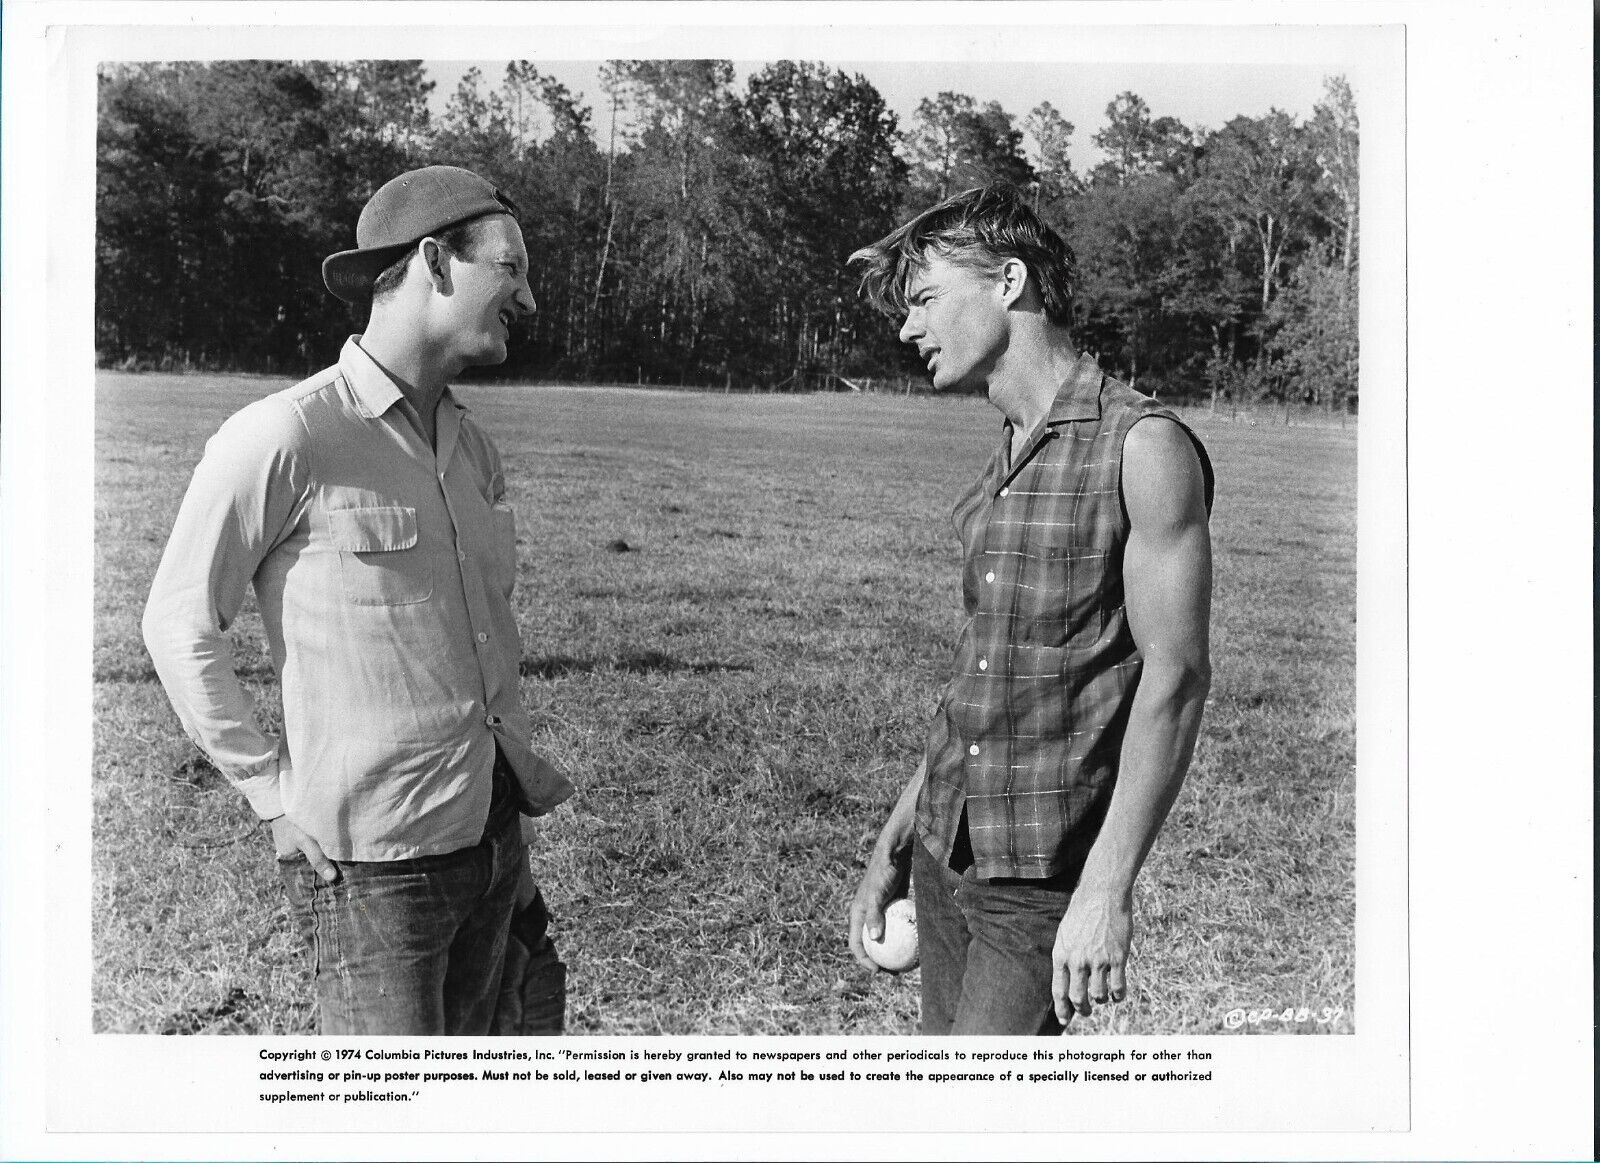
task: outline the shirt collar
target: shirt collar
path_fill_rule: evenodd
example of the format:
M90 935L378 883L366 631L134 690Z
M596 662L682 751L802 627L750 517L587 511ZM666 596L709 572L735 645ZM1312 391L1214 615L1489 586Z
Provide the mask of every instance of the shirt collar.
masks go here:
M1058 390L1057 396L1048 414L1047 424L1098 419L1101 413L1100 394L1104 376L1094 357L1086 353L1080 353Z
M369 419L380 417L404 397L395 380L358 344L359 336L353 335L347 338L339 358L339 370L349 385L359 407ZM447 385L440 402L448 401L456 409L462 408Z
M1081 353L1062 381L1050 410L1043 421L1030 430L1025 447L1018 456L1011 456L1011 441L1015 430L1009 418L1003 421L1003 440L996 453L997 463L1006 467L1003 480L1008 482L1028 461L1039 446L1053 436L1052 429L1055 425L1067 422L1097 420L1101 414L1100 392L1104 376L1095 358Z

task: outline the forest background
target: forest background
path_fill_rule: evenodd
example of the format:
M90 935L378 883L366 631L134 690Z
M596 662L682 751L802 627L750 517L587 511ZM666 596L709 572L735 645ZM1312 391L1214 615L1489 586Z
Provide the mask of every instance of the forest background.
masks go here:
M528 61L509 61L498 80L468 68L441 109L424 61L234 61L112 63L99 73L95 353L101 367L310 374L365 320L310 278L326 254L349 246L360 207L386 179L415 166L447 161L485 173L522 206L538 309L494 379L786 390L917 386L923 370L858 296L847 254L943 196L990 181L1011 182L1071 244L1079 261L1072 334L1112 372L1165 399L1309 404L1345 412L1357 406L1358 120L1350 84L1331 75L1309 119L1276 109L1207 130L1155 112L1131 90L1116 96L1092 137L1102 161L1079 173L1068 150L1078 129L1045 100L1020 119L997 103L946 90L923 99L905 127L866 77L816 62L770 61L738 83L732 62L717 60L608 61L598 73L608 113L603 141L584 99Z

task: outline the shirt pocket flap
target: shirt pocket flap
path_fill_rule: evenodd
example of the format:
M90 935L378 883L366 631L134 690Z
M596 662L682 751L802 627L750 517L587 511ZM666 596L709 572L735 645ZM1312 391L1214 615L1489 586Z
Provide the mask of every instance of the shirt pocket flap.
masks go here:
M328 511L331 543L339 550L350 552L396 551L414 547L418 540L417 511L409 506L355 508Z

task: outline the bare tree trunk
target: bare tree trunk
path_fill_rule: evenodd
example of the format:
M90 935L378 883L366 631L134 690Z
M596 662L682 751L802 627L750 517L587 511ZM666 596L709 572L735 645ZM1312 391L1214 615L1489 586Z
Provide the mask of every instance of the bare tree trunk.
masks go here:
M615 152L616 118L618 107L618 96L615 90L612 94L611 124L608 149L606 175L602 204L609 208L609 213L606 233L597 269L590 312L594 316L598 316L604 276L609 256L617 210L612 196Z
M602 289L602 284L608 261L609 252L613 237L613 233L617 210L616 205L611 203L606 232L596 274L592 299L591 310L597 313Z
M1271 223L1269 218L1266 230L1262 233L1263 271L1261 301L1261 309L1264 316L1269 306L1271 285L1272 267L1272 255L1270 242L1271 234Z

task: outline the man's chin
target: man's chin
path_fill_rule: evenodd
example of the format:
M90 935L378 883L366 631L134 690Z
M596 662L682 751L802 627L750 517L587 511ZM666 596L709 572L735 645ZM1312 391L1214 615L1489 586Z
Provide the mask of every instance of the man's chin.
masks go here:
M504 363L508 357L508 348L503 342L476 353L466 361L467 366L492 366Z

